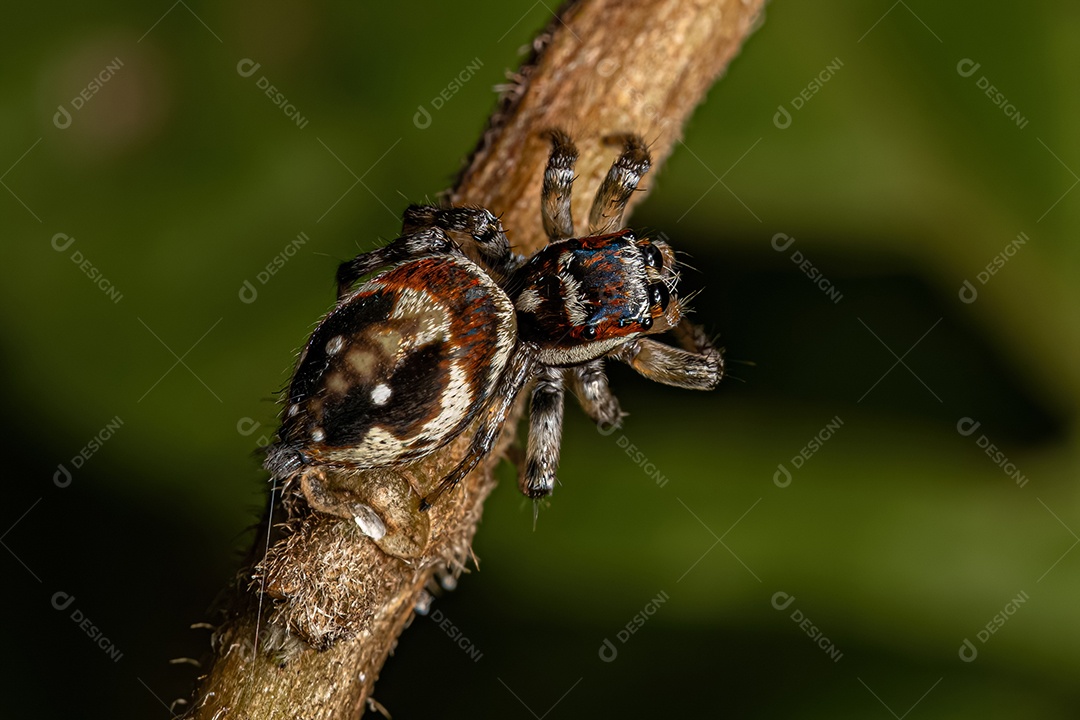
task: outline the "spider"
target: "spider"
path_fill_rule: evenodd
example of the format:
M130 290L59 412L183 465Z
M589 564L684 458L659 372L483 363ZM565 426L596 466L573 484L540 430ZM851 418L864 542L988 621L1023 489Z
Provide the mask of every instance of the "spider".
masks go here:
M382 248L361 254L339 266L337 305L319 324L301 353L287 394L281 427L265 463L276 477L289 478L307 467L363 469L411 463L451 441L479 418L476 432L463 459L419 505L423 511L468 474L491 451L519 393L532 381L528 441L519 486L534 501L552 494L559 460L565 388L570 385L587 415L604 426L618 426L624 414L609 387L603 364L609 359L623 362L650 380L690 389L715 389L724 373L723 358L701 329L687 321L685 302L677 294L679 273L673 250L666 242L620 228L627 201L652 162L643 140L634 134L611 138L624 146L597 191L585 235L576 235L570 203L577 151L567 133L556 129L545 133L552 145L542 184L541 220L550 243L529 258L513 253L499 220L484 208L412 206L405 211L402 236ZM670 330L679 348L645 337ZM386 265L392 267L355 288L361 278Z

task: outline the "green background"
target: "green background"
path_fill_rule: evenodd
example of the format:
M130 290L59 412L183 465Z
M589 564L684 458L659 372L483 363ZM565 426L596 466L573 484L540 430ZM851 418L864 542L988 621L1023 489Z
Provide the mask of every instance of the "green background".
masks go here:
M1077 50L1080 10L1074 3L772 2L766 20L692 119L671 162L646 180L654 190L632 223L665 231L697 270L684 273L684 288L699 289L694 316L726 345L730 376L716 393L696 394L651 384L619 366L611 380L629 416L622 430L606 437L568 407L559 486L536 527L505 463L474 546L481 565L433 605L475 647L476 662L430 618L417 618L385 668L375 696L397 717L579 717L689 713L747 717L1075 717L1080 666L1076 414L1080 392L1077 229L1080 222ZM232 575L266 495L254 448L276 423L275 393L286 383L295 351L332 300L336 263L397 234L401 209L444 190L476 140L506 71L551 13L541 2L441 4L119 3L26 8L6 20L0 108L4 271L0 302L8 489L1 519L10 714L169 717L166 704L189 693L197 669L168 660L205 654L210 605ZM117 417L121 427L61 488L53 475ZM60 130L53 116L117 58L123 65ZM114 663L69 617L78 609L123 653ZM77 249L123 296L113 303L70 258ZM265 76L307 120L301 129L257 87ZM843 295L836 304L791 260L797 250ZM977 275L1022 232L1029 240L983 285ZM308 239L264 285L257 276L302 231ZM791 459L837 418L843 424L799 469ZM839 69L799 110L791 102L830 62ZM1019 128L978 85L995 85L1026 120ZM993 443L1028 481L1021 488L978 444ZM462 70L481 66L439 110L431 102ZM841 656L835 661L797 624L806 616ZM983 642L977 634L1001 612L1008 620ZM50 605L60 591L76 598L65 612ZM979 290L975 303L959 299L965 279ZM261 64L250 78L236 72L245 57ZM246 279L259 291L255 303L238 297ZM611 663L598 654L606 637L619 652ZM617 633L655 609L624 643ZM959 657L965 638L979 651L972 663ZM773 123L780 104L792 114L786 129ZM58 232L76 240L62 253L52 246ZM781 463L793 473L785 488L773 480ZM423 130L412 121L422 104L432 116ZM773 249L778 232L796 239L784 252ZM963 418L981 423L971 436L957 432ZM980 66L967 78L956 67L967 58ZM795 599L780 611L777 592Z

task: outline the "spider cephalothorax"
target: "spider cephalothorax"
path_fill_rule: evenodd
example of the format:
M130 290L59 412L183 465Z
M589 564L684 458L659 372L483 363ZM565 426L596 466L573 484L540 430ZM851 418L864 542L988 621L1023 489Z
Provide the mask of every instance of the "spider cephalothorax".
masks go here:
M276 477L289 478L307 467L375 468L409 463L448 443L479 417L477 430L467 454L420 507L460 481L492 448L519 392L533 379L528 446L519 486L528 497L539 498L552 493L559 454L565 384L571 383L585 411L598 423L616 425L624 415L609 389L603 363L608 358L627 363L645 377L682 388L714 389L723 375L723 358L701 330L687 321L678 296L678 266L669 244L619 228L627 201L651 162L642 140L634 135L621 138L624 148L595 195L586 235L575 236L570 201L576 150L565 132L551 131L552 148L542 190L542 223L551 243L527 259L512 252L499 221L486 209L412 206L404 214L404 235L383 248L360 255L339 267L339 303L317 327L302 352L287 394L282 426L265 464ZM681 349L644 336L671 330ZM388 264L394 266L354 289L360 278Z
M602 357L632 337L663 331L679 323L680 313L677 301L673 302L676 280L673 252L660 240L637 239L632 231L625 230L614 234L558 241L542 249L522 267L515 279L523 288L513 296L518 316L519 338L538 347L539 360L546 365L572 366Z

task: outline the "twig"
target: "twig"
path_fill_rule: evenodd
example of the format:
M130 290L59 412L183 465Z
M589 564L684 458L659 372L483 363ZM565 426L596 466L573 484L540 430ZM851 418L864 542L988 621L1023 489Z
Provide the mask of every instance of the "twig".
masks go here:
M356 718L363 712L381 667L437 568L460 569L467 559L484 500L493 487L492 468L513 433L506 433L497 452L431 509L425 543L400 558L386 553L348 521L288 504L290 521L276 529L272 547L257 569L245 570L226 620L215 635L213 668L202 680L191 714L198 718ZM549 145L540 134L551 126L568 129L580 151L576 182L580 198L596 187L615 153L602 139L617 134L638 133L649 142L654 168L659 167L680 138L683 123L756 26L765 0L583 0L569 3L534 43L533 54L509 84L479 143L449 196L450 203L484 206L499 216L518 252L531 252L546 242L540 221L540 185ZM462 456L469 440L470 433L406 470L390 470L361 477L363 483L413 485L443 476ZM276 600L259 602L259 587ZM259 560L263 539L252 554Z

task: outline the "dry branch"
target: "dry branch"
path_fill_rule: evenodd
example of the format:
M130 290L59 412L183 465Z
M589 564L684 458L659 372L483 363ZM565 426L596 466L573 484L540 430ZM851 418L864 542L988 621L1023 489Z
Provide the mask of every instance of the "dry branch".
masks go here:
M433 507L415 552L401 551L410 561L385 552L347 520L306 510L293 491L288 494L289 522L278 528L272 546L255 571L245 570L226 620L215 635L213 666L201 682L191 714L198 718L354 718L362 714L380 670L432 575L441 567L459 568L467 559L484 500L493 487L491 471L510 434L506 432L501 447L455 490ZM512 243L521 251L533 251L546 242L539 218L540 183L549 147L540 132L556 126L569 130L579 149L577 197L589 197L617 152L602 140L614 134L638 133L649 142L655 169L668 157L689 115L756 26L765 0L583 0L568 4L534 44L533 55L515 76L449 197L451 203L484 206L500 216ZM407 470L389 470L360 477L368 486L422 487L446 473L464 455L470 432ZM267 595L260 606L258 588L265 577ZM326 648L319 650L297 637Z

